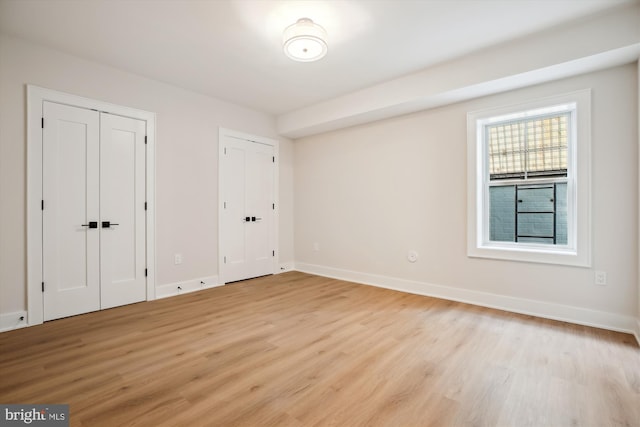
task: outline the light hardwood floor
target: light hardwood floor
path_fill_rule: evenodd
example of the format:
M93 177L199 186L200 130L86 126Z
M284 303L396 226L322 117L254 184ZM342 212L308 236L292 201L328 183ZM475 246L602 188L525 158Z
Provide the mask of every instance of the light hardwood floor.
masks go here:
M39 326L0 334L0 403L70 403L72 426L527 426L640 426L640 351L633 336L574 325L292 272L171 298L137 304L45 323Z

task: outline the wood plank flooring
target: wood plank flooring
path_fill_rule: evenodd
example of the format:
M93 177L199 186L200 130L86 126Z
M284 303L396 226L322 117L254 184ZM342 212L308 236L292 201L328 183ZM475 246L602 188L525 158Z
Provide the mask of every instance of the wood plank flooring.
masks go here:
M294 271L162 300L147 302L50 322L43 325L0 334L0 403L70 403L71 426L521 426L640 426L640 351L633 336L318 277Z

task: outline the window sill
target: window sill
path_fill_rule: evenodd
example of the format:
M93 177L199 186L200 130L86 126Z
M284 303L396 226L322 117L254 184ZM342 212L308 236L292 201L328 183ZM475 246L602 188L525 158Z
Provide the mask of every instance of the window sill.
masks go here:
M547 247L544 245L530 245L502 243L488 243L484 245L468 248L468 256L474 258L485 258L514 261L551 264L580 267L591 267L589 254L580 254L574 249L565 246Z

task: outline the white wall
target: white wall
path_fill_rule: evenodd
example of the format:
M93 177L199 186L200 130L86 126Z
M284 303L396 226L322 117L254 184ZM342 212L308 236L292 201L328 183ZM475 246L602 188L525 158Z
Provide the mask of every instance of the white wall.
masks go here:
M156 244L157 286L204 277L217 276L217 145L219 126L280 140L281 164L280 185L280 259L287 262L293 260L292 201L292 143L275 133L275 120L272 116L88 61L18 39L0 35L0 315L25 310L26 304L26 138L25 134L26 84L32 84L60 91L157 113L156 180ZM183 254L183 264L176 266L173 261L174 252Z
M628 65L350 128L300 139L294 144L295 250L296 265L302 270L358 280L428 294L434 294L548 316L630 331L637 312L638 290L638 210L637 65ZM468 258L466 254L466 114L470 111L512 104L585 88L592 88L593 268L585 268ZM594 269L608 272L608 285L602 288L594 285ZM418 250L419 260L414 264L407 262L408 250Z

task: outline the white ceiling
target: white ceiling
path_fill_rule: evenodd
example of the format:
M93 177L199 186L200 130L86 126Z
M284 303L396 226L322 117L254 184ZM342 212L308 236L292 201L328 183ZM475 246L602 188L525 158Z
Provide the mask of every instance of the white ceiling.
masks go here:
M0 0L0 31L131 72L276 115L285 113L412 73L466 54L625 4L639 2L635 0L346 0L321 1L259 0ZM329 36L329 54L316 63L297 63L286 58L281 47L282 30L301 17L308 17L325 27Z

